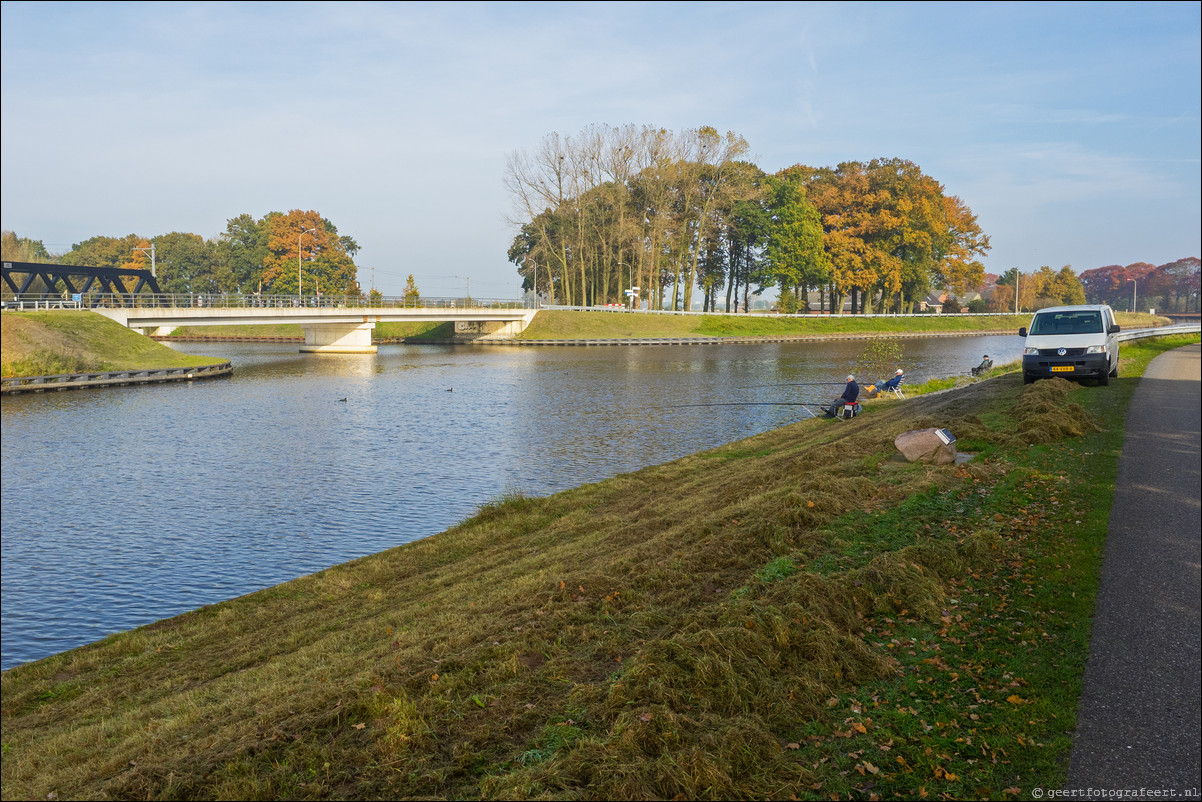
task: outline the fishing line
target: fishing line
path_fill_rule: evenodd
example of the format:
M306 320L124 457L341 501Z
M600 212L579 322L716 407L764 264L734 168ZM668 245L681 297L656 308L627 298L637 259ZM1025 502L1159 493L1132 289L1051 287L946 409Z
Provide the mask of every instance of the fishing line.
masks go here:
M745 406L766 405L781 406L779 405L808 407L815 406L823 406L823 403L817 402L711 402L709 403L683 404L667 407L656 407L653 409L669 409L703 407L728 406Z

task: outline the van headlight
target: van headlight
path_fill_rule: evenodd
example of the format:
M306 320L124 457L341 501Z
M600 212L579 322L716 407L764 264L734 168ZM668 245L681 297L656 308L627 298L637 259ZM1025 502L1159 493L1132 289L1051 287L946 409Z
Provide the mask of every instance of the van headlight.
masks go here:
M1024 350L1024 355L1039 355L1039 349L1032 347L1026 347Z
M1085 353L1088 354L1092 354L1107 353L1107 349L1106 345L1092 345L1087 347Z

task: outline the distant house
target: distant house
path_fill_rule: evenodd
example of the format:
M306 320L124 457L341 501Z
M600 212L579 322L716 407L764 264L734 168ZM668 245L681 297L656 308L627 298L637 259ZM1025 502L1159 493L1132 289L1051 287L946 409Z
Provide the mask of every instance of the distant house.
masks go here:
M973 291L965 293L961 296L954 296L948 289L940 292L933 292L919 302L919 310L923 312L931 312L937 314L947 312L952 313L956 312L965 313L969 311L968 304L983 297L979 292ZM953 308L948 306L949 299L957 305Z

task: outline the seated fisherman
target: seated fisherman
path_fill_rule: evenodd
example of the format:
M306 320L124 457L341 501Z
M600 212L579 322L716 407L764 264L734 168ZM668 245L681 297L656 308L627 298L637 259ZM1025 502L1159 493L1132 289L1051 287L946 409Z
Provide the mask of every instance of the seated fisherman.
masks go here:
M864 389L871 394L876 394L885 391L896 391L904 381L904 370L898 369L893 377L888 380L879 381Z
M846 385L842 395L835 399L831 405L826 411L826 417L835 417L837 412L842 406L853 403L857 401L860 389L858 384L855 380L854 374L846 376Z
M979 375L993 366L993 362L986 353L982 362L977 366L971 369L971 374L975 376Z

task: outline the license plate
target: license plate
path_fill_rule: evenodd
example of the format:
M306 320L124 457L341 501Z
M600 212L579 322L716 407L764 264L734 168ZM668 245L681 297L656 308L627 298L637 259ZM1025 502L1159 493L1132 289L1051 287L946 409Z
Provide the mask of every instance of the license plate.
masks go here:
M1073 372L1075 367L1071 366L1054 366L1049 369L1053 372Z

